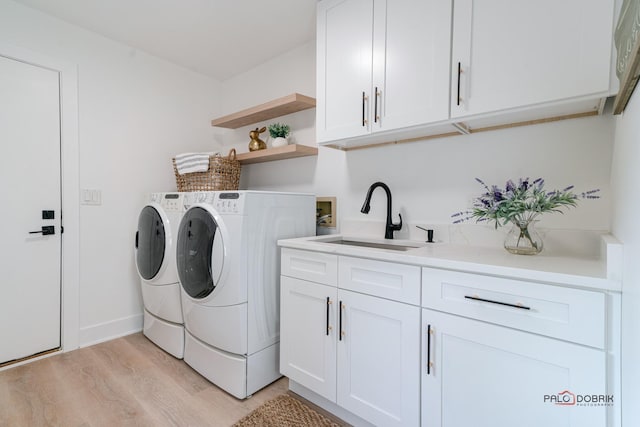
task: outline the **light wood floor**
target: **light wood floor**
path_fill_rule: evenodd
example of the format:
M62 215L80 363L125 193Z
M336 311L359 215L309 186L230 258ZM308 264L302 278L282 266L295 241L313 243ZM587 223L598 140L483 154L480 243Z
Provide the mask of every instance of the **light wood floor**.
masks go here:
M0 426L162 426L229 426L269 399L287 392L287 381L284 377L245 400L241 401L224 392L203 378L182 361L169 356L139 333L115 340L44 359L0 372Z

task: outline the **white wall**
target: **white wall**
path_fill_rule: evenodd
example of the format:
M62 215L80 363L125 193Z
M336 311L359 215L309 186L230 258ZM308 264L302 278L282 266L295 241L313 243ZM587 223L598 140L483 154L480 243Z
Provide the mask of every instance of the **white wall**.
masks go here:
M314 97L315 93L315 40L273 59L247 72L224 81L221 88L222 115L230 114L295 92ZM249 131L258 126L267 125L274 122L285 122L291 125L293 131L290 138L291 142L296 142L308 145L315 145L315 108L305 111L278 118L262 123L255 124L234 130L216 129L216 140L226 152L232 147L236 148L238 152L248 152L249 136ZM268 131L259 136L269 145Z
M622 423L624 427L640 425L640 352L640 269L637 264L640 257L640 225L638 213L640 209L640 170L638 166L640 159L640 94L637 88L622 116L617 117L615 133L615 144L612 168L613 206L612 232L624 245L623 289L622 303Z
M272 59L249 71L224 81L221 90L223 114L227 114L295 92L301 93L310 96L315 96L315 40Z
M405 222L429 224L449 224L451 213L469 208L471 198L479 194L482 189L473 178L478 177L489 183L503 186L506 179L522 177L544 177L549 189L575 185L577 192L600 187L602 199L580 202L578 209L543 217L540 226L551 228L609 230L611 193L609 185L614 121L610 116L586 118L426 141L343 152L321 147L318 156L245 166L242 171L242 188L275 190L309 191L321 196L338 196L338 219L384 221L386 212L385 199L380 189L374 195L370 214L366 216L359 212L369 185L379 180L388 184L392 190L395 222L400 209ZM222 83L226 113L293 92L315 95L315 45L311 43ZM247 151L249 129L276 121L284 121L292 125L294 139L303 144L314 145L315 110L308 110L226 133L221 139L221 143Z
M141 300L138 280L133 259L133 244L139 210L145 194L151 191L172 191L175 186L170 158L176 153L193 150L211 150L215 148L213 131L209 120L219 114L220 87L218 82L84 30L8 0L0 0L0 41L78 65L79 78L80 188L101 189L103 202L101 206L82 206L80 214L80 339L81 345L118 335L141 327Z

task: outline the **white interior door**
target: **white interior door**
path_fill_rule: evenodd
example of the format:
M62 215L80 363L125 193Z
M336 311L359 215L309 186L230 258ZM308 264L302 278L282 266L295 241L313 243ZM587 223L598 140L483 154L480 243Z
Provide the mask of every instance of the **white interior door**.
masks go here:
M0 364L60 347L61 283L61 243L60 98L59 72L0 56L0 139L3 149L0 158L0 180L2 184L2 214L0 224L2 239L0 250ZM45 235L43 227L53 227L54 234ZM44 211L53 211L53 219L45 219Z

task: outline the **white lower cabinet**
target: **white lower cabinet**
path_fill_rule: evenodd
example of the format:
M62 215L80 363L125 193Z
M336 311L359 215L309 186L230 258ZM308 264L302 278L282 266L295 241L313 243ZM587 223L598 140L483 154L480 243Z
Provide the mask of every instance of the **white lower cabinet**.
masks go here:
M420 411L419 353L420 331L420 307L387 300L340 289L338 295L342 313L338 320L338 326L342 325L342 335L339 339L337 353L338 374L337 389L337 404L377 426L418 426Z
M597 427L619 425L613 402L598 400L615 398L618 390L616 344L608 320L617 318L615 307L604 293L514 279L497 277L376 260L284 248L282 258L280 372L307 390L319 405L360 419L377 426L470 427Z
M280 368L283 375L367 421L378 426L418 426L420 417L420 380L419 376L420 354L420 311L419 307L289 277L281 276L281 336L280 347L281 355Z
M280 345L280 372L284 375L332 402L336 402L336 326L337 288L293 278L281 276Z
M580 345L431 310L422 309L422 426L455 427L469 426L480 427L544 426L599 427L607 425L606 407L574 404L581 396L606 394L606 360L604 351Z

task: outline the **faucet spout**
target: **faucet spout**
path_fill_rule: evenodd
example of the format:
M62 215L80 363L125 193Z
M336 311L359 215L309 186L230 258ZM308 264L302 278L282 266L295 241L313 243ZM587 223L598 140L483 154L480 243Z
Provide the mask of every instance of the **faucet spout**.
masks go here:
M388 186L382 182L376 182L370 186L367 192L364 203L361 209L361 213L368 214L370 210L370 203L373 191L380 186L385 191L387 198L386 226L385 229L385 239L393 239L393 232L402 229L402 218L399 213L400 222L398 224L394 224L391 219L392 211L392 197L391 192Z

